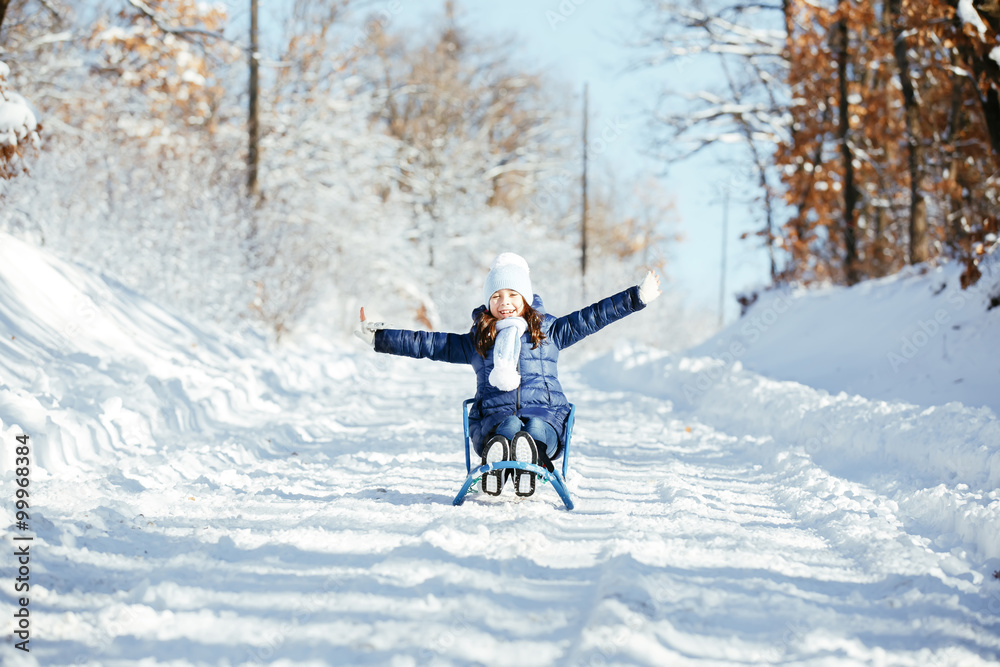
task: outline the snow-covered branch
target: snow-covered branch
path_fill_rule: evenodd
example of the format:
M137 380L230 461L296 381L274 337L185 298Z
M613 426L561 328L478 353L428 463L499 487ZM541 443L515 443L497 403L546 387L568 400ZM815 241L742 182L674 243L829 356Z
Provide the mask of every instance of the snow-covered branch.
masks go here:
M164 33L171 34L187 39L194 35L203 37L207 37L218 40L230 41L220 32L203 28L189 27L171 24L147 4L141 0L125 0L143 15L147 17L154 25Z
M20 95L6 88L6 82L10 75L9 67L0 61L0 178L8 179L28 170L23 158L27 150L37 149L39 142L39 126L35 116L25 99Z

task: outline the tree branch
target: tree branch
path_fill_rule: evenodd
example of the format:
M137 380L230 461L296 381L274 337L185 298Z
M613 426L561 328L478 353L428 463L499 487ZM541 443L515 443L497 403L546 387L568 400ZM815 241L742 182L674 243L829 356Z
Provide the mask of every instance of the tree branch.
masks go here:
M133 7L148 18L158 28L165 33L176 35L181 37L190 41L190 35L197 35L225 41L230 41L221 33L200 28L190 28L179 26L170 26L165 23L157 13L142 0L125 0Z

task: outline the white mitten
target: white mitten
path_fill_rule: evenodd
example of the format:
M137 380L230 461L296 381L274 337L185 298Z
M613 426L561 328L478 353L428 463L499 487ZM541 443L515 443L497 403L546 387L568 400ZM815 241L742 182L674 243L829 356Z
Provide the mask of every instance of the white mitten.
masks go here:
M386 328L383 322L371 322L366 320L363 307L361 309L361 319L359 327L353 334L364 341L374 349L374 339L375 331Z
M647 305L660 296L661 292L658 276L652 271L648 271L641 283L639 285L639 297L643 304Z

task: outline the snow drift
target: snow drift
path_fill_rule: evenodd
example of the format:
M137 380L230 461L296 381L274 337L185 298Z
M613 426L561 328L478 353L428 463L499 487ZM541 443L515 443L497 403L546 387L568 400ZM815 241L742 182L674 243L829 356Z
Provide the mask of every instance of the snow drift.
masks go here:
M1000 518L1000 360L995 353L1000 341L1000 276L993 261L980 282L966 291L959 284L960 266L909 269L898 275L848 288L767 292L739 321L682 356L626 347L589 365L587 373L598 386L643 392L669 401L681 413L692 413L716 427L757 437L774 456L803 456L842 478L884 488L897 503L905 505L916 523L975 547L980 558L1000 558L1000 534L994 528Z
M881 400L899 400L925 407L957 402L970 407L985 406L1000 415L1000 359L995 355L1000 335L1000 255L989 258L981 266L984 274L976 285L963 290L960 283L961 266L911 267L894 276L865 282L851 288L838 287L765 293L743 319L689 352L689 356L712 356L730 361L739 360L746 368L777 379L792 380L835 393L844 392Z

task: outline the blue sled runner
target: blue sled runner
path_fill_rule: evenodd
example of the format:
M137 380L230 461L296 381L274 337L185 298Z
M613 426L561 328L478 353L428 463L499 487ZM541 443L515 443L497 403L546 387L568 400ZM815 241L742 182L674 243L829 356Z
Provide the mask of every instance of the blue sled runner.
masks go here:
M562 471L555 470L550 472L544 466L518 461L499 461L472 469L471 460L471 440L469 434L469 405L475 399L466 399L463 404L463 419L466 465L468 477L453 501L453 505L457 506L463 503L467 494L485 473L500 469L520 469L535 473L540 481L551 484L562 500L567 510L572 510L574 505L566 487L565 479L568 471L568 459L571 434L574 420L575 406L570 405L571 410L568 419L565 441L562 454Z

